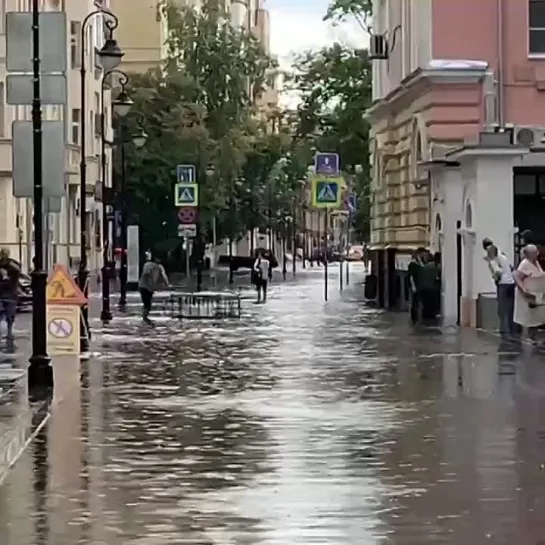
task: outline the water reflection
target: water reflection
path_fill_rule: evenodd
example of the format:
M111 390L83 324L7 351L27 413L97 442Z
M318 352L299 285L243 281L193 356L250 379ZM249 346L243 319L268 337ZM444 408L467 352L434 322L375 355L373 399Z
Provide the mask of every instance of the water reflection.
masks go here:
M248 305L240 322L178 325L166 321L152 333L141 330L137 316L126 316L119 329L106 332L100 356L83 366L80 389L79 371L65 364L64 396L51 407L51 419L0 489L0 543L7 545L151 545L167 543L263 545L393 543L397 545L479 543L534 545L545 533L545 468L542 455L545 433L543 423L545 373L539 355L520 347L505 346L478 333L434 330L413 331L400 316L380 314L360 304L361 290L352 286L324 306L320 276L311 274L305 282L272 286L271 299L265 306ZM516 368L508 374L501 369L506 364Z

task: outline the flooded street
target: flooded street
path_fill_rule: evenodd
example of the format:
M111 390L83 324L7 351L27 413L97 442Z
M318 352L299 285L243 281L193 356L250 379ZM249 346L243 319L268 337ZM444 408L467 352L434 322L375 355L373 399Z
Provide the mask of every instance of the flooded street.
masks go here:
M84 365L80 389L74 362L60 362L55 371L65 395L53 405L47 420L0 487L0 544L5 545L232 545L426 545L536 545L545 541L545 356L498 345L496 338L468 331L410 328L406 314L384 314L363 305L361 278L354 270L351 285L339 294L337 270L331 270L330 302L323 303L323 275L318 271L302 273L295 282L274 282L266 306L244 299L241 321L176 323L161 318L155 331L143 327L137 314L119 319L103 330L94 322L96 356Z

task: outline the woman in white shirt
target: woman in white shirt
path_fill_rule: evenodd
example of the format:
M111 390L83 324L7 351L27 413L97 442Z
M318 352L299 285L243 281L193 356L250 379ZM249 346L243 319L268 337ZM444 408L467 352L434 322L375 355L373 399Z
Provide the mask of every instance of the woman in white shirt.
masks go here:
M486 241L483 245L486 251L486 258L493 280L496 285L498 314L500 329L500 334L504 336L515 334L514 313L515 283L511 265L506 255L498 250L498 249L490 240L488 245Z
M536 329L544 323L543 316L543 308L537 299L536 294L531 291L531 284L530 279L543 276L544 273L538 261L539 252L537 246L530 244L524 248L523 252L524 258L519 265L513 276L516 284L514 307L514 321L528 331L528 335L531 340L535 340Z

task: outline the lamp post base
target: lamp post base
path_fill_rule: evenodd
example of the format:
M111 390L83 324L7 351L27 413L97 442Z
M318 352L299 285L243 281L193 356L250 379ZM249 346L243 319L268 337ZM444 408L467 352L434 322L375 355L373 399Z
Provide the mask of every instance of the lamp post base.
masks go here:
M127 304L127 279L128 281L127 274L127 264L122 261L120 272L120 298L118 304L119 308L124 309Z
M102 269L102 308L100 316L100 320L105 324L111 323L113 317L110 308L110 283L109 266L105 265Z
M110 310L104 310L104 308L101 312L100 316L100 320L105 324L109 324L112 321L113 317L113 316Z
M44 401L51 398L53 394L54 384L53 368L50 364L50 357L42 355L39 355L30 357L30 365L28 369L27 379L28 391L28 397L31 402L38 401Z
M47 322L46 295L47 274L45 271L35 270L31 274L33 297L32 334L32 355L29 360L28 377L28 381L29 393L53 388L53 371L50 364L51 360L47 353Z
M89 350L89 340L90 336L89 321L89 310L88 305L81 308L80 332L80 350L81 354L87 353ZM78 272L78 284L87 299L89 294L89 271L85 268L81 268Z

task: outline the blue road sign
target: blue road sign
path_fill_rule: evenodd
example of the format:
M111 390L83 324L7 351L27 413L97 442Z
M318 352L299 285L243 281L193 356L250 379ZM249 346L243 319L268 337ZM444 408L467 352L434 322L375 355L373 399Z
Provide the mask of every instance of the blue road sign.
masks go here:
M190 184L180 183L175 185L175 206L192 207L190 206L197 207L199 202L198 195L198 184Z
M339 157L338 153L317 153L315 157L315 172L317 175L328 176L338 176L340 172Z
M314 180L313 185L312 205L319 208L335 208L340 206L341 202L341 185L338 179L334 180L326 180L322 178Z
M177 183L188 184L192 184L197 183L196 176L196 167L193 165L177 165L176 170Z

